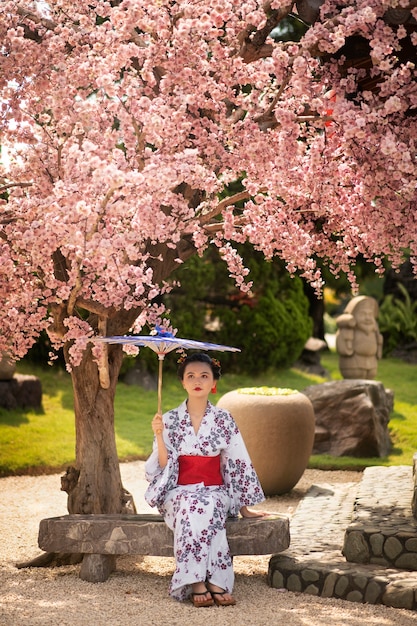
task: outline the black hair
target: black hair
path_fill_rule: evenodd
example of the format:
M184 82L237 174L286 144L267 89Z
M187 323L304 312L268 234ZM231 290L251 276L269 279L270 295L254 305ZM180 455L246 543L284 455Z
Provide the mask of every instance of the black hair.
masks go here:
M195 354L188 355L184 358L180 359L177 371L178 378L183 379L186 366L190 363L197 362L205 363L209 365L212 371L214 379L219 380L221 373L221 367L219 361L215 359L213 359L208 355L204 353L193 353Z

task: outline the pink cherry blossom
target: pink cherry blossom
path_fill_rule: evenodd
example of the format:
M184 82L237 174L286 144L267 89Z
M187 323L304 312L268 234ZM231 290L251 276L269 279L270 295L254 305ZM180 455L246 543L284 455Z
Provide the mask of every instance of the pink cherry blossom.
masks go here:
M206 9L198 0L125 0L121 2L68 0L47 4L10 1L0 6L0 140L9 157L0 164L1 219L0 286L2 301L0 344L21 358L43 329L48 329L55 345L69 344L69 358L76 367L90 339L104 326L116 334L162 320L163 311L154 298L170 289L170 273L193 253L201 254L210 245L217 245L232 277L242 290L249 290L252 281L233 245L248 240L268 258L281 256L291 272L299 271L320 291L323 282L313 259L322 257L336 273L342 269L351 275L358 254L379 264L384 255L398 265L406 248L416 257L416 70L413 61L399 56L404 45L416 46L416 37L405 25L393 26L384 18L388 8L398 6L397 0L341 2L328 0L321 5L319 17L299 42L275 43L264 29L297 8L295 3L275 0L268 6L258 0L217 0ZM338 53L352 36L368 40L369 68L357 66ZM240 179L242 191L224 200L224 188Z

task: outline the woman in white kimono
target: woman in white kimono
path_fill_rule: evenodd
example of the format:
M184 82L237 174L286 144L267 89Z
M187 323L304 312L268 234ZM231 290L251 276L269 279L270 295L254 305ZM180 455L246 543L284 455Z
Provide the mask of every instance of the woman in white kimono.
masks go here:
M247 508L264 500L264 494L237 426L229 412L214 406L208 401L210 391L215 392L215 384L220 376L220 363L206 354L200 353L187 356L180 364L178 374L189 397L180 406L162 415L156 414L151 424L155 435L153 451L146 463L146 476L150 484L144 497L151 506L156 506L174 533L174 554L176 561L176 569L171 582L170 594L179 601L191 597L195 606L232 605L236 602L231 594L234 582L233 566L226 535L225 524L228 516L261 517L265 513Z

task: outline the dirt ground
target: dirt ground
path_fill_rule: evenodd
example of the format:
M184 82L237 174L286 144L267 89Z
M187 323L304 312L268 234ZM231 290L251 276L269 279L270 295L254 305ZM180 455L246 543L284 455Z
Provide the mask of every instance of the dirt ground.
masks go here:
M236 580L234 594L237 600L236 607L195 609L190 602L179 603L171 599L167 592L174 565L173 558L127 556L118 558L117 569L105 583L97 584L88 583L79 579L79 565L45 569L36 568L17 569L14 563L30 559L41 553L36 543L40 519L66 514L66 494L60 490L60 474L45 476L21 476L0 478L0 534L1 538L0 593L0 626L161 626L205 625L240 626L365 626L417 626L417 613L382 606L362 605L335 599L326 599L269 588L266 576L270 556L250 557L234 557ZM291 517L298 503L312 484L360 481L360 472L324 472L307 469L300 481L289 494L269 499L259 507L275 512L285 513ZM121 464L124 485L133 495L139 512L151 512L142 497L146 486L143 461Z

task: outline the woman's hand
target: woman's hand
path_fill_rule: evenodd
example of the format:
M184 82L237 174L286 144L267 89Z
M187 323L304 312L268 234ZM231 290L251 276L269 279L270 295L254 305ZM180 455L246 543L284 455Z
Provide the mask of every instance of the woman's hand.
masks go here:
M163 420L161 415L157 413L154 417L151 424L152 425L152 429L155 435L161 435L163 431L164 427Z
M168 459L168 454L164 439L162 435L163 433L164 427L162 415L156 413L151 423L152 429L156 437L156 442L158 450L158 461L161 468L163 468L167 465Z
M270 513L263 511L261 511L250 509L246 506L242 506L240 510L240 514L245 518L255 518L264 517L268 515Z

